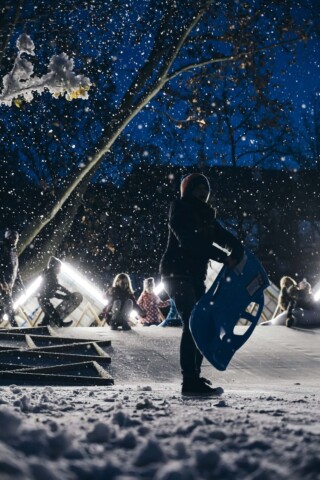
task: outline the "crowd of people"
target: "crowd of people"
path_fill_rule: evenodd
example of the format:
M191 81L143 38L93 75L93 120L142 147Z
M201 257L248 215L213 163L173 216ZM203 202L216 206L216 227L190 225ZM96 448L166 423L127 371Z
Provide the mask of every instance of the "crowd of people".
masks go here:
M182 325L177 311L174 320L173 315L174 306L169 298L163 301L155 292L155 282L153 277L145 279L143 291L136 301L129 274L121 273L114 278L112 286L105 293L105 298L109 302L99 315L100 319L105 321L113 330L130 330L132 325L153 326L175 326ZM58 258L51 256L46 267L41 273L42 280L37 293L38 302L44 315L38 326L68 327L74 322L65 320L81 303L83 298L80 292L71 292L59 282L59 275L61 271L61 262ZM14 286L24 293L25 289L19 271L19 262L16 248L19 238L18 232L7 228L3 241L0 244L0 320L7 318L11 326L16 327L15 311L12 297ZM171 306L167 323L160 309ZM52 299L62 300L57 306L53 304Z
M172 306L170 299L162 300L155 292L155 282L153 277L145 279L143 291L136 301L129 274L121 273L115 277L112 287L108 289L105 295L107 301L107 305L102 311L99 316L100 320L105 320L112 330L120 328L124 330L130 330L132 325L151 326L177 326L182 324L177 314L176 322L172 322L172 313L170 309L167 323L160 309Z

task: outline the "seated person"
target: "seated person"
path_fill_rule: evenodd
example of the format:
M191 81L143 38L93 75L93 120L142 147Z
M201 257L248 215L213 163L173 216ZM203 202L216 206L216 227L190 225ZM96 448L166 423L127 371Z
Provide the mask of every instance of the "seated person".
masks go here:
M319 302L316 302L313 295L311 285L305 279L297 284L293 285L288 288L288 293L290 300L288 307L286 325L289 327L293 326L295 321L293 309L297 309L309 310L315 310L319 309L320 314L320 309Z
M170 298L170 309L167 316L163 322L158 326L163 327L181 327L182 325L182 321L180 316L177 310L175 303L172 298L171 300Z
M101 320L105 319L107 324L109 324L112 330L117 330L120 326L124 330L131 330L131 323L130 316L134 308L140 316L144 316L145 313L136 302L129 275L122 273L116 276L114 280L111 288L107 290L105 296L108 301L108 305L103 309L99 316Z
M289 327L295 326L304 328L308 328L320 325L320 302L315 301L310 284L305 280L298 283L290 277L283 277L280 284L281 288L278 303L278 307L283 311L270 320L262 323L262 325L285 325Z
M47 266L41 274L42 280L37 296L39 304L45 315L42 321L39 325L41 326L48 325L63 327L70 326L73 321L63 322L64 318L63 313L65 302L69 300L71 304L74 300L74 308L68 306L68 315L82 302L82 295L77 292L72 293L59 283L58 276L61 270L61 264L60 260L52 256L50 258ZM63 300L57 307L54 307L50 300L50 299L55 298Z
M309 310L317 307L318 303L314 299L311 286L308 282L304 279L296 285L292 285L288 290L288 293L291 299L291 301L295 303L295 307L304 309Z
M170 299L162 301L159 296L154 293L155 285L154 279L155 278L151 277L144 280L144 289L137 302L140 307L146 312L146 316L140 319L142 325L146 326L155 325L159 325L163 319L162 315L159 308L164 308L170 306Z
M292 299L290 295L289 294L289 290L292 286L296 286L297 282L292 278L288 276L285 276L281 278L280 283L280 292L278 300L278 306L280 310L280 312L283 312L287 310L290 302Z

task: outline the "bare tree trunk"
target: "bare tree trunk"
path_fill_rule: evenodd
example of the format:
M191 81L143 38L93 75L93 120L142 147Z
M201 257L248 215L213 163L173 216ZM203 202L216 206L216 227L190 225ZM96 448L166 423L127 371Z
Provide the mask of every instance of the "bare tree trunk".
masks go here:
M74 175L57 199L53 207L49 207L40 218L36 218L22 233L19 245L20 255L42 230L56 215L77 187L94 169L98 168L105 155L110 152L111 148L122 132L131 121L159 92L164 86L173 76L169 76L169 71L192 30L198 23L210 6L213 0L209 0L199 11L197 15L193 16L187 24L177 32L175 42L169 50L169 54L166 54L161 46L161 41L164 36L165 29L169 29L173 12L170 8L160 23L161 23L155 44L146 63L140 68L131 86L125 95L114 118L115 119L108 129L108 133L97 148L95 154L91 157L86 166ZM159 69L159 62L161 65L160 70L155 81L151 81L155 69ZM149 80L152 83L146 88ZM195 68L193 64L191 68Z
M45 267L50 256L55 255L64 239L71 229L74 219L80 206L93 174L96 172L94 171L93 173L83 180L69 198L68 204L65 206L64 211L61 212L61 218L57 219L56 224L50 234L36 245L32 252L28 251L20 258L20 270L24 281L38 274ZM43 230L44 234L46 229Z
M0 52L0 66L1 66L5 51L8 45L11 38L16 25L18 22L20 15L20 13L23 7L24 0L19 0L17 3L16 8L15 15L12 23L10 24L9 29L2 43L1 49Z

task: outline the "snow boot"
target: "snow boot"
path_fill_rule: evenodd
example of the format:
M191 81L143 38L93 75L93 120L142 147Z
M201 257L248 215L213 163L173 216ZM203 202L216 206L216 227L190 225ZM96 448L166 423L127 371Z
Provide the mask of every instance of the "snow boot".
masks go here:
M73 321L71 320L67 320L69 321L61 321L61 324L60 322L59 327L66 328L66 327L70 327L73 323Z
M289 316L291 317L287 317L286 322L286 326L289 328L293 327L294 325L295 320L293 316Z
M122 325L122 329L123 331L127 331L131 330L131 327L127 322L123 321Z
M209 382L206 378L192 377L185 377L183 380L181 394L187 396L216 396L220 395L225 391L220 387L213 388L209 386Z

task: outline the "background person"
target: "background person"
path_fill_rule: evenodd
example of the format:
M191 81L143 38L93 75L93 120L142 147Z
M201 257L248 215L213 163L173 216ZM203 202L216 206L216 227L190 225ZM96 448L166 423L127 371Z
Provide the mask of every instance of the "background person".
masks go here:
M45 315L39 325L43 326L51 324L60 327L65 327L69 326L73 323L72 320L64 322L57 310L61 303L55 308L50 299L56 298L65 301L70 300L70 303L75 294L70 291L59 283L58 275L61 271L61 261L55 257L51 256L49 260L46 269L41 273L42 279L37 297L40 306ZM76 295L81 297L80 304L82 300L82 295L77 292ZM75 302L75 309L79 303ZM73 311L71 310L69 314Z
M13 287L17 285L20 289L24 290L24 286L19 271L19 262L16 247L19 239L19 235L17 231L8 228L5 232L4 239L0 243L0 317L6 314L8 317L11 326L18 326L15 320L15 316L13 307L12 294Z
M289 291L290 287L298 285L297 284L297 282L292 278L288 276L283 276L280 281L280 291L278 299L278 306L277 311L279 308L280 312L283 312L287 310L289 306L289 304L292 299L289 293Z
M146 315L140 319L142 325L147 326L158 325L162 322L163 318L159 308L165 308L170 306L170 299L162 301L158 295L154 292L155 286L154 278L151 277L144 280L143 284L144 288L137 302L140 307L145 311Z
M310 283L304 279L300 283L291 285L288 289L288 295L290 299L288 306L287 313L286 326L290 328L290 327L294 326L295 318L294 309L301 309L307 311L318 311L320 316L320 303L315 301Z
M112 330L117 330L120 326L124 330L131 330L131 322L130 317L133 309L141 316L145 316L145 313L136 302L129 275L124 273L119 273L114 279L112 287L106 292L105 296L108 301L107 305L99 315L99 319L105 319L107 324L111 327Z

